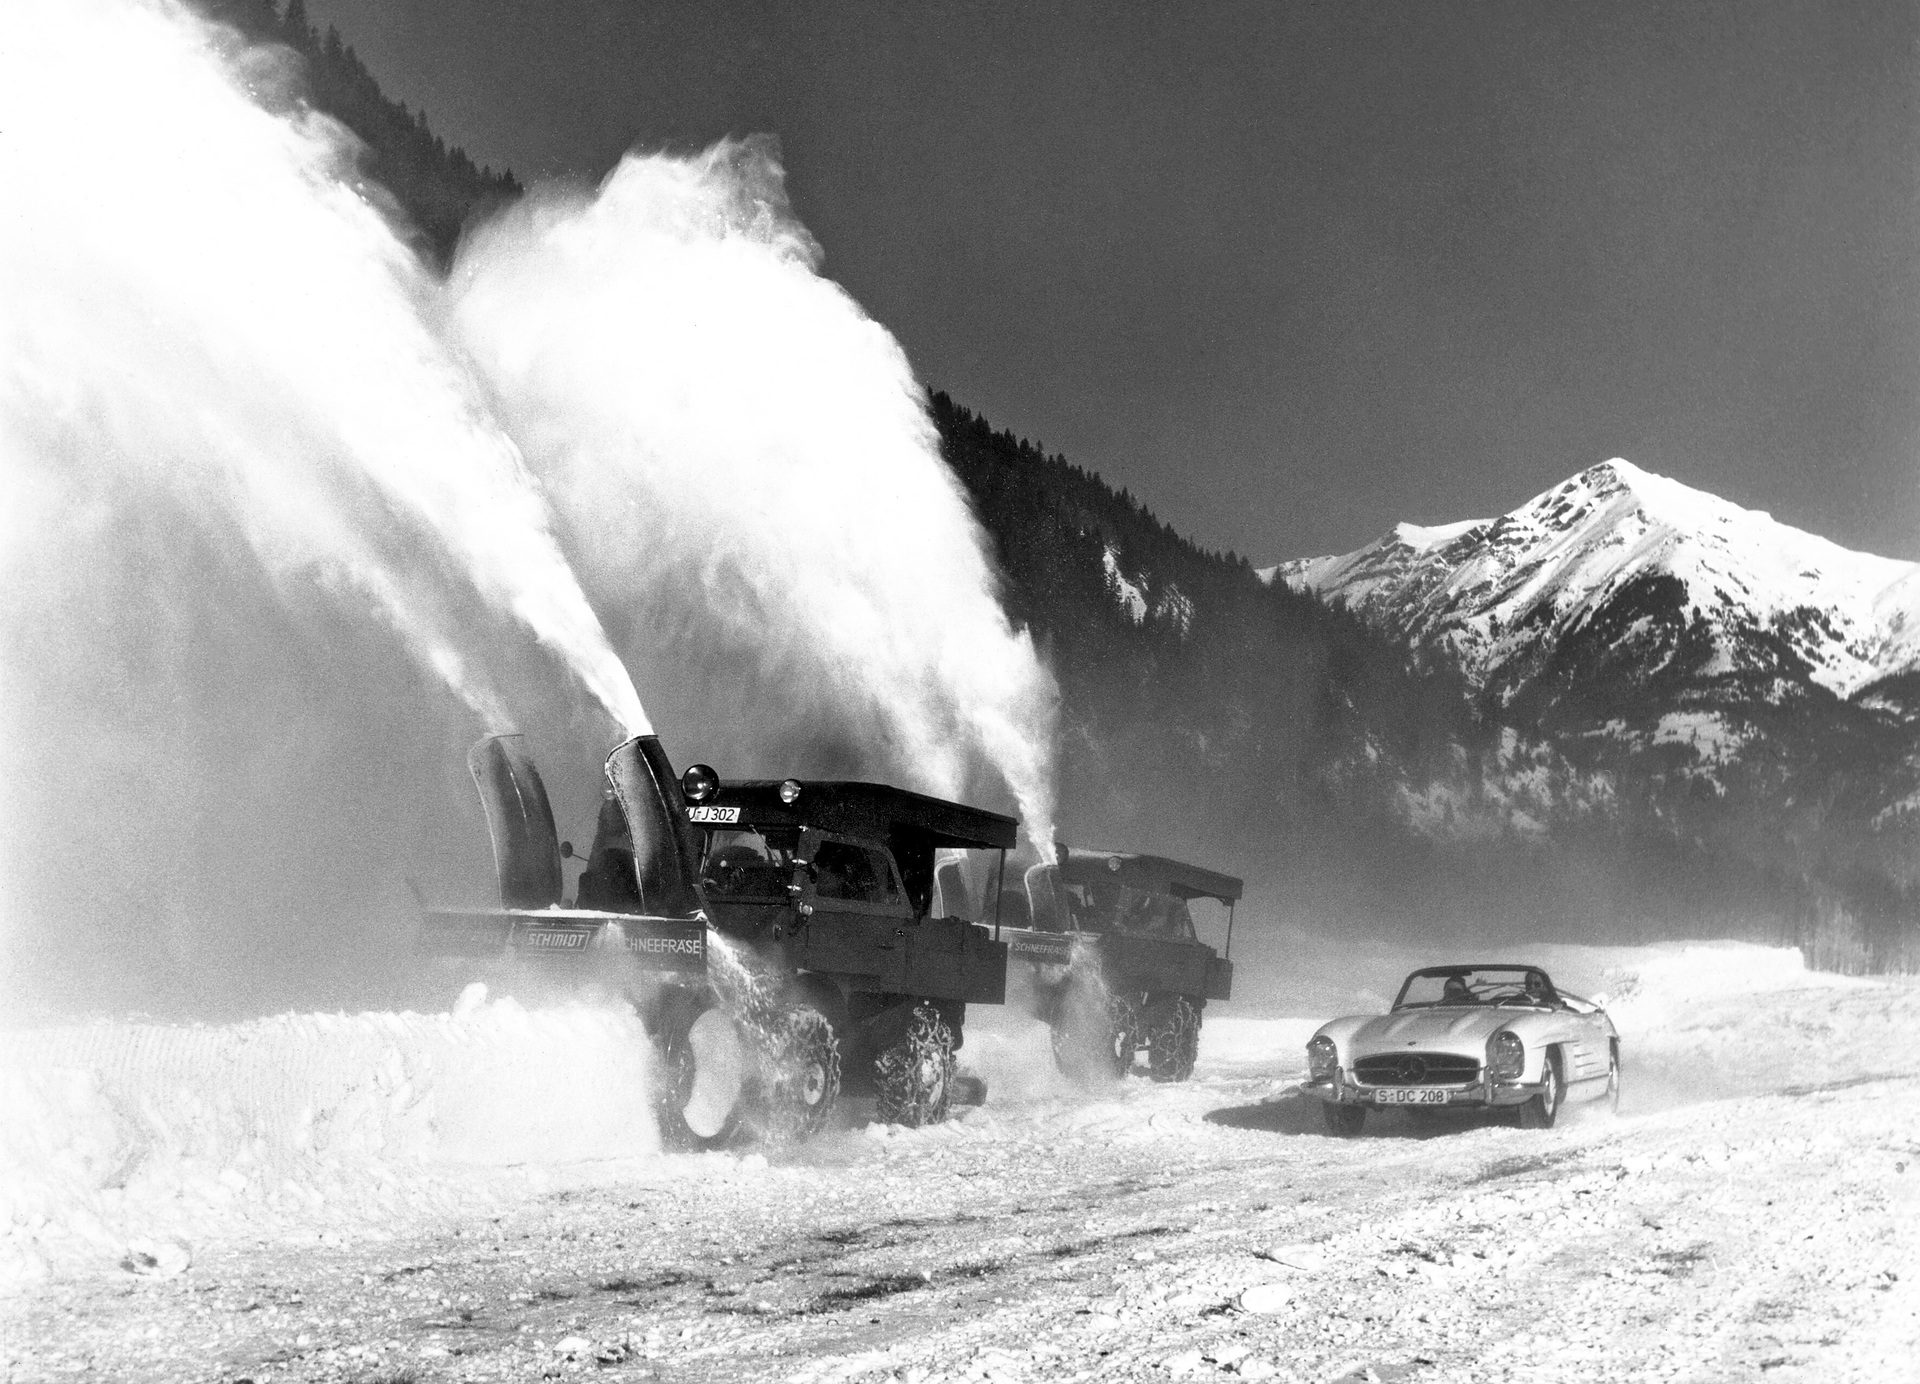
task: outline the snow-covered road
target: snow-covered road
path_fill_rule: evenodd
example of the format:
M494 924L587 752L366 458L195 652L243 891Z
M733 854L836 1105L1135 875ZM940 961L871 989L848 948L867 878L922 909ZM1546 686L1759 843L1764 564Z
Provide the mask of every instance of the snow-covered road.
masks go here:
M1628 952L1570 949L1544 959L1566 985L1613 986L1629 1059L1623 1116L1575 1118L1552 1131L1383 1117L1357 1142L1323 1137L1316 1109L1293 1092L1311 1019L1211 1019L1197 1080L1175 1088L1133 1079L1098 1099L1072 1094L1048 1072L1042 1032L1008 1016L970 1019L967 1057L992 1083L989 1105L929 1131L850 1125L789 1155L568 1160L554 1150L505 1168L375 1159L364 1205L340 1205L353 1163L331 1163L336 1206L253 1201L237 1189L224 1211L201 1206L198 1235L163 1217L162 1181L113 1222L92 1202L92 1240L41 1208L13 1224L49 1272L0 1298L0 1372L6 1379L519 1380L583 1373L666 1380L1197 1379L1906 1379L1920 1350L1920 984L1808 976L1789 953L1676 947ZM157 1273L119 1269L121 1237L147 1231Z

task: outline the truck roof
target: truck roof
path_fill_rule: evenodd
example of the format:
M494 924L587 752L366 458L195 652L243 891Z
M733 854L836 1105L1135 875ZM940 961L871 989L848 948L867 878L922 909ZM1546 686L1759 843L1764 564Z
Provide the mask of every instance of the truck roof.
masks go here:
M905 829L937 847L1012 849L1017 841L1018 821L1011 817L881 784L853 781L794 780L801 788L793 803L783 802L779 790L784 780L723 782L709 802L717 806L739 806L743 825L809 827L860 839L887 841Z
M1187 900L1206 896L1228 904L1242 898L1243 882L1238 878L1167 858L1144 854L1086 849L1057 843L1062 876L1069 879L1109 878L1146 891L1165 893Z

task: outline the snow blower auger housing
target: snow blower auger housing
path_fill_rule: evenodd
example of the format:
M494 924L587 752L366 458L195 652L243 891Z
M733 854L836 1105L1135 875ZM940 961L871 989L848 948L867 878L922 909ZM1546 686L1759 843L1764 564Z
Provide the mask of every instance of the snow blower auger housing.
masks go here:
M1227 947L1230 952L1233 906L1243 894L1241 879L1158 856L1072 848L1058 843L1056 862L1035 865L1025 872L1023 894L1003 890L1002 910L1024 914L1028 926L1003 928L1018 985L1033 1013L1050 1025L1055 1061L1067 1075L1090 1080L1124 1075L1143 1054L1149 1074L1158 1081L1182 1081L1192 1074L1205 1002L1231 998L1232 963L1196 936L1190 905L1203 898L1227 907Z
M676 778L657 737L636 737L613 750L594 840L571 903L562 903L567 845L558 842L544 785L516 736L496 736L478 742L468 756L493 839L501 907L429 910L422 938L429 952L459 958L521 958L626 988L661 1056L657 1109L664 1135L681 1146L716 1147L749 1132L777 1142L806 1136L823 1124L841 1092L874 1096L882 1119L917 1125L943 1119L952 1100L967 1003L1003 1003L1008 951L985 926L931 914L935 852L943 848L1008 850L1018 827L1012 818L874 783L793 780L724 784L703 764Z

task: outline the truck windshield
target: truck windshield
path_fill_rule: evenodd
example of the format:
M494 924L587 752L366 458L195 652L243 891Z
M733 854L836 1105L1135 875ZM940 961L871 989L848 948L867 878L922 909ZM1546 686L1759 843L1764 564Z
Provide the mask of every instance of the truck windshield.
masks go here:
M874 848L828 839L818 843L813 858L815 891L820 898L880 905L903 906L906 901L895 870L886 854Z
M1187 902L1174 896L1136 889L1130 886L1104 880L1062 882L1075 930L1089 932L1114 932L1126 935L1185 941L1194 940L1195 934Z
M793 878L793 863L798 833L730 829L710 831L702 873L703 888L717 897L784 903L788 897L787 887Z

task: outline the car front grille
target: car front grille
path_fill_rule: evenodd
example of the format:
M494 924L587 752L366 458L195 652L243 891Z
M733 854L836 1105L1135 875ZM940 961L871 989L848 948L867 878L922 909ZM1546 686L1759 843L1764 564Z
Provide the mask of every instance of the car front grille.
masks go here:
M1479 1078L1480 1065L1476 1058L1452 1054L1408 1052L1360 1059L1353 1068L1359 1084L1386 1086L1454 1085L1473 1083Z

